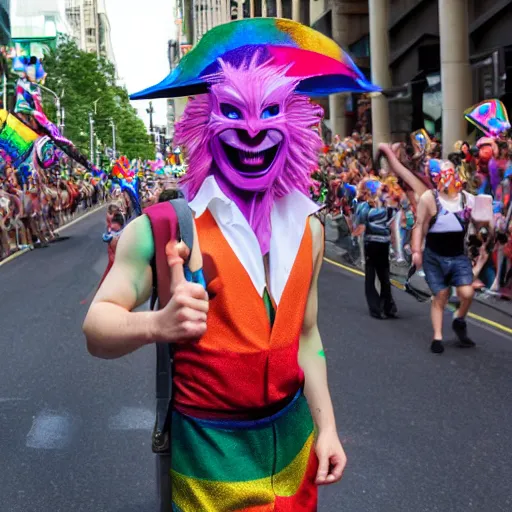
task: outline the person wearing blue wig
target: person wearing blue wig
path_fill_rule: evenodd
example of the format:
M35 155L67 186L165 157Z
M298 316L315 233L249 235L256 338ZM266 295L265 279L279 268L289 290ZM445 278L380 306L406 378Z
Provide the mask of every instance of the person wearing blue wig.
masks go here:
M358 204L355 217L355 236L364 235L365 269L365 294L369 310L371 316L380 319L396 317L398 311L392 295L390 277L390 269L389 256L391 237L391 225L398 210L385 204L382 199L381 192L381 182L375 178L361 180L358 192ZM375 280L376 275L379 280L381 289L380 294L376 291Z

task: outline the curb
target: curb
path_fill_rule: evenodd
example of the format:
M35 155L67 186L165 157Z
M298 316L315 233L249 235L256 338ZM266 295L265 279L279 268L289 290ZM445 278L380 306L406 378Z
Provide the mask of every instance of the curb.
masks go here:
M102 209L108 205L105 202L105 204L90 210L76 218L70 222L56 229L54 232L57 233L71 226ZM15 252L8 257L0 261L0 267L1 267L9 263L24 254L31 251L31 250L27 248L20 251Z
M512 328L479 315L472 312L469 312L467 316L474 321L476 321L481 324L484 324L509 335L512 335ZM332 265L334 265L354 274L360 276L365 276L364 272L352 266L346 265L328 257L324 257L324 261ZM404 291L404 286L395 280L391 279L391 284L402 291ZM455 308L448 303L446 310L454 312ZM510 317L508 313L502 313Z
M20 251L18 251L12 254L8 257L0 261L0 267L1 267L12 261L18 257L30 251L31 250L27 248Z
M104 208L108 205L106 203L89 211L67 223L60 227L55 230L55 233L58 233L63 230L71 226Z
M325 247L325 261L332 263L357 275L364 276L364 271L360 268L344 260L340 254L343 250L334 242L326 240ZM508 317L512 318L512 312L508 311L493 304L479 296L475 296L475 300L480 304ZM400 280L403 276L391 273L391 284L398 289L404 291L405 288L403 282ZM505 332L512 333L507 327ZM510 301L503 301L508 304Z

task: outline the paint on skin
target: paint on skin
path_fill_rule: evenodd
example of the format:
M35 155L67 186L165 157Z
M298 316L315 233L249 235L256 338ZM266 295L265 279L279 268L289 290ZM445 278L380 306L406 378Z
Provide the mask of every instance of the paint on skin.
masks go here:
M320 356L324 358L326 357L325 354L324 350L323 349L319 351L318 354Z

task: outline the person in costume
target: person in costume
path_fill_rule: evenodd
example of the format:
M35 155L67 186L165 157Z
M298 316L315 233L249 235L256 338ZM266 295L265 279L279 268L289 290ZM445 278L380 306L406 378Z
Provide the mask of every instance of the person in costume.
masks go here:
M450 297L451 287L455 287L460 303L458 310L454 313L452 327L459 340L460 347L475 347L474 343L468 336L466 318L474 296L473 281L474 277L471 261L465 253L465 240L471 218L471 211L474 205L474 196L462 190L462 183L452 163L444 160L432 180L438 185L435 190L424 193L419 201L416 222L412 240L413 262L418 269L423 266L426 280L434 296L432 303L432 322L434 333L430 351L441 354L444 350L443 341L443 318L446 305ZM424 241L426 246L423 252Z
M90 353L102 358L120 357L151 342L173 344L173 408L171 430L173 511L317 511L317 485L334 483L341 478L346 459L337 431L327 380L325 355L317 323L318 298L317 291L324 246L323 227L314 215L319 207L308 198L310 174L315 167L322 143L318 130L323 112L305 94L374 89L334 42L306 26L287 20L253 18L218 26L202 37L199 45L184 57L175 73L160 85L132 97L136 99L158 94L170 96L194 93L176 130L175 142L184 148L189 164L181 186L195 217L196 238L189 267L191 276L202 270L206 287L185 281L183 259L188 250L184 244L168 243L165 255L156 253L150 223L157 204L126 227L119 242L115 263L95 298L83 326ZM158 312L131 312L148 299L151 288L151 259L167 255L170 299Z
M392 295L390 277L390 266L389 257L391 237L391 228L397 209L385 204L382 197L382 183L374 178L367 178L362 180L359 186L360 193L355 218L355 236L361 236L364 232L365 276L365 294L370 315L379 319L396 317L398 311ZM375 279L376 275L380 282L381 291L379 295L375 287Z

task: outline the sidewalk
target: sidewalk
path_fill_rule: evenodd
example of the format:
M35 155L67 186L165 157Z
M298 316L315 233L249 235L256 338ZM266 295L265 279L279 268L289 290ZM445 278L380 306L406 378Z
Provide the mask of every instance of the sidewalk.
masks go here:
M89 209L79 211L76 215L67 222L61 226L54 230L58 235L60 231L70 226L84 218L101 209L105 207L108 203L101 203L103 204L96 205ZM0 267L6 264L20 256L30 251L30 248L25 248L14 252L6 258L0 260ZM11 247L13 250L16 246L15 243L11 243ZM39 248L36 244L36 248L32 250L38 250ZM57 239L49 243L52 243L60 239Z
M345 245L338 240L338 229L326 218L325 232L326 236L325 253L326 257L340 263L360 270L364 270L362 261L360 259L354 262L352 258L350 258L346 249L341 246ZM487 292L477 292L475 297L478 302L501 313L512 317L512 301L504 299ZM408 270L408 266L397 265L393 260L391 263L391 271L392 279L402 284L405 282ZM423 277L416 275L414 278L414 287L429 294L429 289Z

